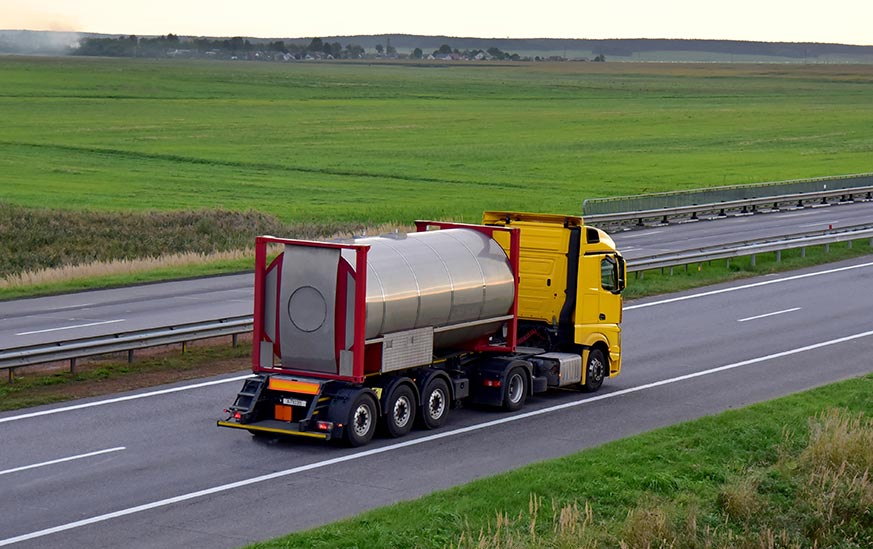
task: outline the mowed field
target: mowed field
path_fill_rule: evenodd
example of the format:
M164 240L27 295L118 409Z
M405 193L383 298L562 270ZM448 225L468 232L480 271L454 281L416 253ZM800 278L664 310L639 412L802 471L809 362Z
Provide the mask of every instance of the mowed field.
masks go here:
M217 62L124 59L0 57L0 201L24 206L121 211L219 208L267 212L286 222L361 221L369 223L404 221L424 217L476 221L484 208L578 213L585 198L873 171L873 65L721 65L594 63L455 65Z

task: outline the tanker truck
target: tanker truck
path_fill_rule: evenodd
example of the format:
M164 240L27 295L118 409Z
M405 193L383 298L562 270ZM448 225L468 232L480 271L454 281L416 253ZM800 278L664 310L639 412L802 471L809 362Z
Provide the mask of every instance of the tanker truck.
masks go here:
M416 424L428 430L443 426L452 408L464 403L513 411L521 409L529 395L560 387L596 392L606 378L618 375L621 368L621 336L622 294L626 277L625 262L607 233L584 224L579 216L510 212L484 212L482 225L427 221L416 221L416 232L331 242L296 240L264 236L256 238L252 372L218 426L246 430L257 436L289 435L343 441L354 447L368 443L378 428L389 437L402 437Z

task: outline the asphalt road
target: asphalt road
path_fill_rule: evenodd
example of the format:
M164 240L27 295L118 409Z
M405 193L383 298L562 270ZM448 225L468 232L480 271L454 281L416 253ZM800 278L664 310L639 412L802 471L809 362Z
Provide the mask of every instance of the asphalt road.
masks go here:
M118 289L93 291L49 297L0 302L0 349L166 326L172 324L218 319L251 314L253 277L249 275L234 275L183 281L152 284ZM710 220L614 233L613 237L622 253L632 262L633 258L664 252L681 250L827 228L829 225L838 228L873 221L873 201Z
M378 506L393 503L640 432L772 398L873 371L873 291L873 255L842 263L628 303L624 314L624 371L594 395L558 390L533 399L517 414L478 410L454 410L444 428L430 432L416 431L401 440L378 439L364 449L347 449L302 441L260 441L243 432L216 428L214 422L242 384L227 377L98 399L0 414L0 546L16 543L21 547L231 547L328 522Z

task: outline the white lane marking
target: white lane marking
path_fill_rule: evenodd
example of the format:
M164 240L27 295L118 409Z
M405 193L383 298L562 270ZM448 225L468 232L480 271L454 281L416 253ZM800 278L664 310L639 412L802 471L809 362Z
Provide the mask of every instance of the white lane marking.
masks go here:
M125 450L127 447L117 447L104 450L96 451L69 457L57 459L40 463L19 467L2 471L0 471L0 475L8 474L36 468L87 458L114 452Z
M662 232L663 229L657 229L629 235L620 235L622 234L616 235L618 239L623 240L629 239L656 234Z
M709 291L656 301L634 305L626 306L622 309L625 311L672 303L703 297L763 286L829 274L873 266L873 262L866 263L833 269L809 273L755 283Z
M0 423L4 423L29 418L65 412L109 404L150 397L226 383L239 381L253 376L253 374L247 374L230 378L199 383L183 386L114 398L106 400L92 402L39 411L20 415L0 418Z
M803 309L800 307L793 308L759 315L740 319L737 320L737 322L743 322L774 316L783 314L797 311Z
M59 331L101 325L123 322L127 319L115 319L112 320L88 323L54 328L39 330L17 333L13 335L20 336L29 335Z
M873 335L872 330L861 333L714 368L599 395L581 400L566 403L448 431L343 456L213 487L73 522L1 540L0 547L117 518L259 483L337 464L356 460L467 433L579 406L597 401L609 399L716 373L843 343Z
M839 222L831 221L822 221L817 223L801 224L797 226L800 227L810 227L823 225L827 225L831 226L838 223Z

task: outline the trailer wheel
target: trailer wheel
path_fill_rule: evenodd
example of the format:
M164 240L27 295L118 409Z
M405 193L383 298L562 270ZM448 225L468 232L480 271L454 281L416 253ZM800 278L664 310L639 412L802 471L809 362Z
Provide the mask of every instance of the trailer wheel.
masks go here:
M604 380L606 373L606 362L603 354L600 349L593 348L589 351L586 369L585 383L581 385L582 390L588 392L595 392L600 388Z
M521 408L524 404L527 393L527 379L524 372L521 368L513 368L506 377L506 381L503 404L503 408L508 411L515 411Z
M350 410L345 430L345 436L348 443L354 447L361 446L369 442L372 438L375 432L377 416L377 408L376 403L372 397L367 393L361 392L354 400Z
M450 406L450 395L448 385L442 377L434 377L428 383L422 393L421 400L421 421L423 426L428 429L434 429L440 427L445 421L448 415Z
M387 413L383 416L385 429L390 437L396 438L407 434L411 429L416 416L415 397L413 390L407 384L401 384L393 391L387 404Z

